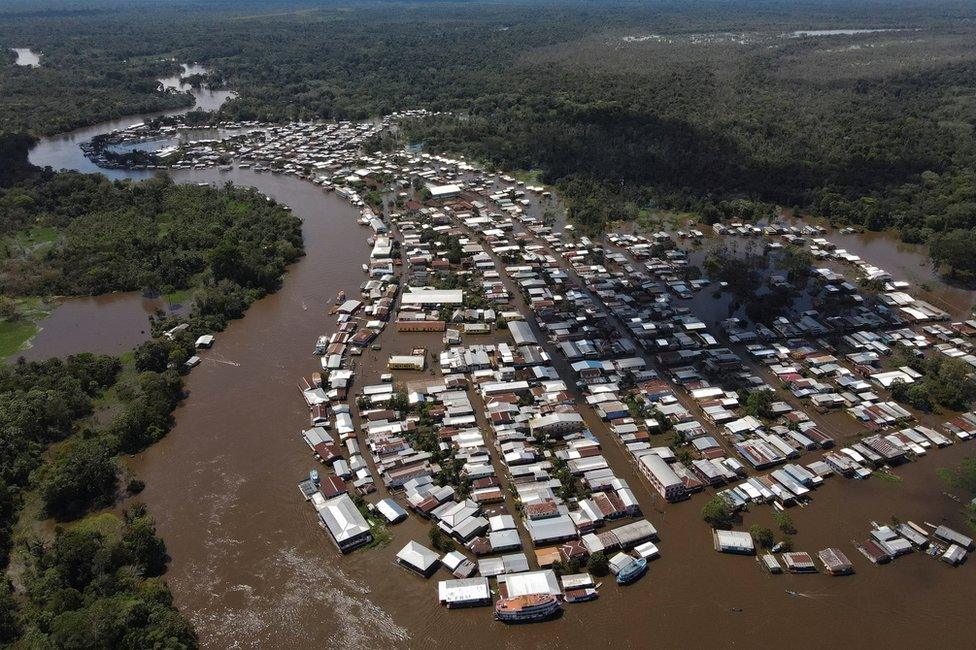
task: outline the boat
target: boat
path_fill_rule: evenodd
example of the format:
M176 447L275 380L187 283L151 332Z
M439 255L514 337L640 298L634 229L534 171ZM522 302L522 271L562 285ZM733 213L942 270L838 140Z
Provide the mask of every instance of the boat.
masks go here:
M323 335L319 337L316 342L313 354L320 356L324 355L329 343L328 337Z
M362 264L362 268L363 272L368 272L369 268L367 264Z
M316 469L312 469L309 474L309 477L312 482L317 485L319 484L319 477L318 470Z
M219 171L230 171L233 169L232 165L221 165L217 167Z
M533 594L507 598L502 598L497 601L494 608L494 616L496 620L508 623L516 623L546 620L558 614L562 607L558 599L550 594Z
M344 290L340 290L336 295L334 302L337 305L339 305L346 301L346 293Z
M317 372L313 372L311 377L312 379L312 383L313 387L318 388L322 386L322 377L321 373Z
M596 589L592 588L586 588L582 589L573 589L565 591L564 600L568 603L577 603L595 600L599 595Z
M648 561L644 558L638 558L619 572L616 577L617 584L624 585L634 582L642 576L646 570Z

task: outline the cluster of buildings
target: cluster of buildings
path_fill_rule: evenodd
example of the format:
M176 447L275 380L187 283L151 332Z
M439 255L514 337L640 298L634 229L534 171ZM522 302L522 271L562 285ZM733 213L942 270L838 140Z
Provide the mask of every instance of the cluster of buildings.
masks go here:
M816 226L717 224L717 236L759 242L771 253L788 246L805 246L822 267L809 271L814 300L792 314L761 324L740 317L710 318L708 293L725 288L702 274L695 250L706 237L700 230L609 235L605 245L558 228L559 202L544 190L448 157L417 152L363 153L363 146L406 114L368 123L246 125L245 133L179 149L179 164L237 163L307 178L360 207L370 251L358 297L336 296L336 330L315 343L322 366L301 386L311 417L303 438L324 469L300 485L337 546L345 552L372 541L378 528L414 516L431 528L430 546L413 539L397 553L397 564L427 578L444 569L452 577L439 582L438 600L449 607L492 603L495 590L504 599L578 596L594 587L582 568L596 552L608 557L613 573L629 572L633 562L658 555L658 531L641 513L640 498L650 492L672 503L706 490L722 495L736 508L752 503L784 508L807 501L830 475L861 479L976 434L976 414L963 414L938 427L926 425L891 396L892 386L922 378L912 367L886 364L893 351L946 355L971 364L975 322L949 323L945 313L908 294L909 286L827 241ZM377 377L356 377L355 358L378 351L391 327L398 343ZM755 552L749 533L716 531L715 548L733 552ZM843 551L831 546L816 555L828 574L853 571ZM790 572L817 570L812 556L799 552L779 557ZM869 295L837 269L852 268L878 290ZM848 432L837 427L833 412L848 413ZM789 280L769 273L762 280L773 288ZM761 559L771 571L780 562L772 555Z

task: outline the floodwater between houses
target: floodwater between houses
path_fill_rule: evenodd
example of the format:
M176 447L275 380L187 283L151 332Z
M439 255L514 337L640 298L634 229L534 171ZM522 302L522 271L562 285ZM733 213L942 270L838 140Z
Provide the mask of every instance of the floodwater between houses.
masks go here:
M818 647L838 639L863 644L969 646L972 641L972 603L976 590L972 564L955 569L917 553L875 568L854 549L852 540L865 539L871 521L886 522L892 517L964 527L957 504L945 496L935 469L955 465L972 450L961 443L895 470L901 481L831 479L814 494L811 506L793 509L795 549L811 552L838 545L853 560L858 574L848 577L767 575L752 558L716 554L699 512L707 494L673 506L660 502L601 428L605 454L616 472L635 486L644 514L660 531L662 556L635 585L622 588L605 578L599 601L568 606L560 620L510 628L492 620L490 608L449 611L437 605L436 580L449 577L443 570L427 581L394 566L394 555L410 538L426 544L427 528L414 516L394 528L389 546L340 556L295 486L315 464L298 434L308 421L295 381L319 368L310 350L317 336L335 331L335 319L326 313L340 288L354 294L364 277L359 267L367 258L366 230L356 223L357 211L335 196L289 176L209 170L171 172L176 181L248 184L288 205L303 221L307 255L290 268L280 291L253 304L245 318L231 323L187 380L188 397L175 412L175 426L166 438L129 462L131 472L148 483L140 498L149 505L173 559L167 577L178 605L193 622L205 647L292 647L330 643L348 647L556 647L560 646L679 647L699 646ZM358 386L374 381L388 354L422 346L439 350L439 335L397 336L390 331L381 338L382 352L368 351L356 364ZM738 528L773 523L769 508L755 506Z

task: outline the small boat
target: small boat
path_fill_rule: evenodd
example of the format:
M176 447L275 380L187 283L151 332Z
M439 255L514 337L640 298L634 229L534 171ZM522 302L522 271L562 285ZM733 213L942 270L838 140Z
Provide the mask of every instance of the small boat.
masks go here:
M340 290L336 295L334 302L334 304L339 305L346 301L346 293L344 290Z
M311 378L312 376L312 383L313 387L318 388L322 386L322 377L321 373L317 372L313 372Z
M775 553L779 552L784 547L784 543L782 542L777 542L771 549L772 552Z
M644 558L638 558L619 572L616 577L617 584L626 585L634 582L642 576L646 570L648 561Z
M564 600L568 603L577 603L595 600L599 595L596 589L592 588L586 588L582 589L573 589L565 591Z
M367 245L372 246L375 244L375 238L371 236L366 239Z
M497 601L494 608L494 616L496 620L508 623L516 623L546 620L558 614L563 608L556 597L548 594L533 594L507 598L502 598Z
M319 484L319 474L317 469L312 469L309 473L309 477L312 482L317 485Z
M329 343L328 337L323 335L323 336L318 337L313 352L314 355L320 356L324 355Z
M363 272L368 272L369 268L367 264L362 264L362 268Z
M230 171L233 169L232 165L221 165L217 167L219 171Z

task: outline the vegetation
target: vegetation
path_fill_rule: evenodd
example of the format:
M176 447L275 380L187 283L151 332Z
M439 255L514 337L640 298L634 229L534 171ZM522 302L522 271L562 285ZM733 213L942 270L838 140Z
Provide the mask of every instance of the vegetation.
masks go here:
M532 171L532 181L553 184L564 194L571 218L590 232L661 209L698 212L706 222L768 218L774 203L801 208L834 221L876 229L896 227L907 241L933 241L945 252L976 228L976 151L972 138L976 109L969 90L976 79L972 4L960 3L938 9L915 2L879 6L837 1L788 3L656 2L556 3L412 3L405 7L360 0L354 7L302 3L214 2L188 13L179 3L155 3L151 13L140 0L122 7L97 0L83 11L7 11L0 27L0 42L12 43L31 33L31 46L44 53L41 69L0 64L0 130L50 133L124 113L188 104L188 96L157 91L156 77L176 71L176 60L207 62L209 83L227 83L241 92L221 110L227 118L252 119L360 118L418 106L452 113L406 124L405 136L428 147L464 152L493 166ZM913 28L905 31L790 37L791 30L834 27ZM942 251L936 260L961 273L972 262Z
M111 515L116 524L110 533L80 527L69 531L59 530L50 543L34 543L29 546L24 577L24 603L14 613L8 587L0 587L0 640L14 640L20 632L26 647L87 648L196 648L198 639L188 621L174 608L168 587L160 578L166 568L167 558L165 544L156 535L155 526L142 507L125 512L122 521Z
M734 511L729 500L721 496L716 495L705 504L702 509L702 516L705 522L715 528L727 528L732 525L734 518Z
M609 571L609 560L606 555L606 554L601 551L597 551L589 556L587 563L587 568L588 572L598 577L606 576Z
M976 458L967 458L962 460L956 468L938 470L939 475L948 486L962 491L969 500L964 507L967 522L970 527L976 530Z
M891 365L898 367L908 366L921 373L922 377L911 383L897 382L891 386L892 396L897 400L922 411L930 412L937 407L960 411L967 409L976 395L976 384L973 380L968 365L963 361L939 355L920 359L914 357L908 358L896 354L891 360Z
M432 525L429 530L428 535L431 545L434 549L444 553L450 552L455 549L454 541L436 525Z
M796 529L794 525L790 514L784 511L774 510L773 515L774 520L781 531L786 534L791 535L796 534Z
M745 414L762 419L769 419L773 416L772 405L776 399L775 393L769 390L761 389L748 391L744 403L744 409Z
M0 191L0 238L37 225L55 229L62 236L40 256L20 253L9 246L0 259L0 290L5 295L95 295L116 291L141 290L159 294L192 288L200 289L195 298L199 310L212 313L226 308L231 301L245 302L276 288L285 267L303 252L299 220L252 190L226 186L222 189L174 184L165 176L137 183L110 181L100 175L70 172L54 173L40 171Z
M772 531L767 527L756 524L751 526L749 530L751 536L760 547L766 549L772 548L775 542L775 539Z

